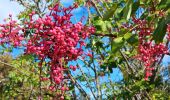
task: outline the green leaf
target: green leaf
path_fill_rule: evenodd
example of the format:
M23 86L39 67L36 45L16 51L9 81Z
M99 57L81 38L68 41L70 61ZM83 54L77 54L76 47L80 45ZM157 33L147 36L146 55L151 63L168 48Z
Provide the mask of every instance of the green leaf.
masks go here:
M106 70L107 66L111 74L113 72L112 68L116 68L118 65L118 64L122 63L122 59L113 59L115 58L115 54L113 53L112 53L104 59L104 63L101 65L99 66L102 68L105 70ZM116 55L116 57L117 57L117 56Z
M111 29L112 28L112 24L111 21L105 21L105 22L107 29Z
M113 16L118 6L117 3L113 3L111 8L107 10L103 16L103 20L107 20Z
M161 0L161 1L158 6L158 8L162 10L162 9L166 11L167 10L170 8L170 0Z
M133 0L128 0L126 6L124 8L123 13L123 17L127 20L130 18L132 11Z
M126 40L130 39L132 35L132 33L126 33L123 38Z
M103 21L102 19L98 19L94 21L94 25L97 30L96 34L97 33L101 33L101 32L105 33L109 33L109 30L113 29L112 28L112 22L110 21Z
M138 1L134 3L133 2L132 10L132 14L135 14L138 9L140 5L140 2Z
M123 7L118 7L115 12L114 17L114 18L119 19L121 20L123 15Z
M132 34L130 38L126 39L127 42L132 45L138 43L138 36L136 34Z
M104 31L108 30L107 29L105 22L103 20L99 19L100 20L96 20L94 23L94 25L97 29L97 32Z
M34 56L32 55L23 55L19 57L19 58L23 60L24 59L28 61L29 60L33 60L34 58Z
M167 17L168 18L161 18L158 23L158 25L153 34L153 37L156 43L162 42L165 35L166 34L167 24L170 23L170 18L169 20L170 16L169 14Z
M140 0L139 3L140 1L140 5L144 5L145 4L144 1Z
M117 37L119 38L115 38L112 42L111 44L112 48L111 49L113 53L116 53L123 45L124 44L123 37Z

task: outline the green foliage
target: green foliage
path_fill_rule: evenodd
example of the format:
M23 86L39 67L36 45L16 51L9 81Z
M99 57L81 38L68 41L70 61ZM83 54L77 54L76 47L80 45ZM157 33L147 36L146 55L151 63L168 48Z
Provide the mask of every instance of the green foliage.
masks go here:
M102 19L96 18L96 20L94 20L94 24L93 24L97 30L96 33L102 33L109 34L110 32L111 29L112 31L112 25L111 21L103 21Z
M167 10L170 8L170 1L168 0L160 0L160 2L157 7L158 7L158 9L166 11Z
M112 18L118 6L118 4L116 3L112 3L112 5L113 6L109 7L110 8L106 10L104 15L103 16L103 20L109 20L107 19Z
M131 13L132 13L132 9L133 1L131 0L127 0L127 2L123 10L123 16L126 20L130 19Z
M111 42L112 48L111 49L113 53L115 53L119 50L121 49L124 44L124 42L123 37L118 37L114 39L113 38L112 44Z
M10 74L8 74L3 78L7 78L9 80L7 81L2 86L2 91L5 91L1 94L1 98L4 99L9 99L16 98L21 99L28 98L30 94L28 91L32 92L31 91L31 89L34 88L38 87L38 74L32 72L32 69L34 65L31 62L32 59L27 57L21 57L16 60L12 60L12 64L11 62L10 67L12 67L12 70L8 73ZM35 95L38 91L34 93ZM35 96L34 98L36 98ZM28 59L25 59L26 58ZM32 78L33 77L35 78ZM21 93L23 94L20 94Z
M153 35L155 41L158 42L162 42L166 34L167 26L168 23L170 23L170 19L169 21L170 15L169 15L165 18L161 18L158 23L157 27L154 32Z

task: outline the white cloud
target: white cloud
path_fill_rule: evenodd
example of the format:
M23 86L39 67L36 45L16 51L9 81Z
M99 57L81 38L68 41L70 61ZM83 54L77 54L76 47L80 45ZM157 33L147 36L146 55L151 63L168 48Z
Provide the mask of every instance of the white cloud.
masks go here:
M4 21L2 20L6 18L10 15L8 14L12 14L15 18L16 20L16 15L20 13L20 10L21 12L23 8L17 3L16 2L12 2L9 0L0 0L0 23Z

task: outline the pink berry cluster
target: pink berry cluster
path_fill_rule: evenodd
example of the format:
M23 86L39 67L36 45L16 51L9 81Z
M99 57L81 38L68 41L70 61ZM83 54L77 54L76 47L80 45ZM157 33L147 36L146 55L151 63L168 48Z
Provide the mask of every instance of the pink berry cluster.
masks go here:
M167 27L167 38L170 42L170 24L168 24Z
M0 24L0 45L5 44L9 44L15 46L15 47L20 46L21 46L22 42L20 42L24 39L23 34L21 34L22 29L17 23L15 20L12 20L12 15L9 15L9 19L7 19L5 24Z
M45 58L49 60L48 64L50 67L50 73L49 71L50 76L50 80L52 80L55 84L59 85L53 88L59 87L56 89L67 90L69 89L63 89L64 83L64 79L68 76L66 76L65 72L69 69L65 67L65 64L67 64L67 62L72 60L76 60L78 56L82 55L83 51L81 47L85 45L84 41L90 34L95 32L95 30L93 27L89 27L85 26L80 22L73 24L70 20L72 15L71 12L73 9L77 8L77 4L74 4L74 5L67 8L62 7L64 8L59 7L59 4L55 4L54 8L50 8L51 12L50 15L46 15L45 17L34 20L33 16L34 16L35 12L31 13L30 16L30 21L26 22L25 23L27 27L26 29L30 29L34 31L34 33L30 34L30 38L28 41L26 52L28 54L33 54L37 56L40 61L45 61ZM71 69L76 70L76 66L71 66ZM39 65L42 66L41 62Z
M77 68L77 66L70 65L70 70L71 68L74 72Z
M134 18L133 17L133 22L139 26L136 29L136 31L138 31L139 40L138 49L138 56L137 56L139 60L140 60L144 63L145 67L145 80L148 80L149 77L152 76L152 70L154 70L154 67L151 67L154 62L158 61L161 57L164 54L168 53L168 50L166 46L162 43L156 44L152 38L152 35L153 29L147 26L147 22L146 20L142 20Z

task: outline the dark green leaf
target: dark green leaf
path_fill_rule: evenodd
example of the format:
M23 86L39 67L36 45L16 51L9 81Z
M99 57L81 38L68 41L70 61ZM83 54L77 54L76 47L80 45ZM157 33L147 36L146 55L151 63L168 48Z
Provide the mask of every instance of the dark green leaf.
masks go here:
M107 27L104 21L100 19L98 21L97 19L94 23L94 25L97 29L97 32L106 31L107 29Z
M169 20L170 16L169 14L167 18L161 18L159 22L158 21L158 25L156 29L153 34L153 37L156 42L157 43L162 42L164 37L166 33L167 24L170 22L170 18Z
M132 45L137 43L138 41L138 36L135 34L133 34L130 38L126 39L127 42Z
M169 9L170 7L170 0L161 0L161 1L158 6L159 9L164 9L165 11Z
M130 39L132 35L132 33L126 33L123 38L126 40Z
M111 8L106 11L103 17L103 20L107 20L113 16L115 11L116 11L118 5L116 4L118 3L113 3Z
M135 13L138 9L140 5L140 2L138 1L134 3L133 2L132 10L132 14L136 14Z
M123 37L120 37L116 38L113 40L111 44L112 48L111 47L112 53L116 53L123 45L124 44Z
M132 11L133 0L128 0L126 6L124 8L123 13L123 17L127 20L130 18Z

